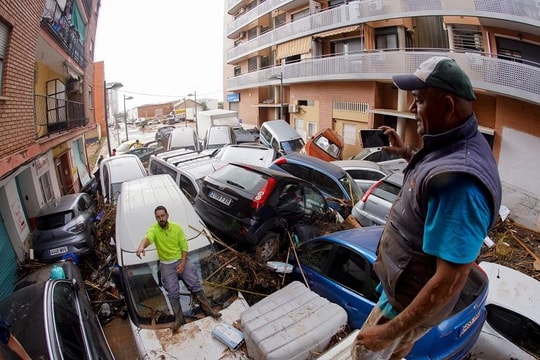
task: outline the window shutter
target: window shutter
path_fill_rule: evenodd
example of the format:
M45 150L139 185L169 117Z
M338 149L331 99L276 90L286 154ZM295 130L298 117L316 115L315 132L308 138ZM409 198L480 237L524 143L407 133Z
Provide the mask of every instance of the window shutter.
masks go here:
M4 59L8 43L9 33L9 29L4 23L0 22L0 59Z

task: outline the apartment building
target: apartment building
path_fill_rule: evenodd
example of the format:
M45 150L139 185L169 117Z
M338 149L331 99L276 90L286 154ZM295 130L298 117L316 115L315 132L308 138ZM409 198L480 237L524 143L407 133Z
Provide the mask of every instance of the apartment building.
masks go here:
M384 125L395 127L407 143L421 147L421 140L416 133L416 123L408 108L413 97L392 85L391 76L400 73L412 73L421 62L434 55L448 56L455 59L470 76L478 99L474 106L482 132L490 142L498 162L504 189L503 203L511 210L511 218L528 227L540 230L540 163L533 154L540 152L540 0L455 0L369 0L363 1L327 0L225 0L224 74L225 108L236 110L245 123L259 126L265 121L282 117L306 138L323 128L329 127L339 132L345 140L344 156L350 156L360 151L359 130Z
M85 134L95 128L93 94L100 91L103 97L103 85L94 85L93 52L99 0L40 0L34 1L4 0L0 3L0 217L0 299L12 290L18 263L28 257L28 238L32 229L32 221L43 204L56 197L79 191L90 179L85 143Z

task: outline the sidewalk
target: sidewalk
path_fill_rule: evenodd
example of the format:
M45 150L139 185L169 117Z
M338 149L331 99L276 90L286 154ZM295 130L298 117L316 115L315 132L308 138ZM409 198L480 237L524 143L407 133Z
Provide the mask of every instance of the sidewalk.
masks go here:
M92 176L98 169L98 165L97 162L101 154L105 158L109 157L108 150L107 139L104 137L105 140L101 142L97 141L86 146L87 153L89 161L89 166L92 170L91 171Z

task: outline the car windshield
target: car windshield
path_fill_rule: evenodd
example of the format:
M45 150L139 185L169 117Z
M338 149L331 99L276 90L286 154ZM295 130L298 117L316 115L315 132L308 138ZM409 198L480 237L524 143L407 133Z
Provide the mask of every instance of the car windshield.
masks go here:
M293 140L287 141L282 142L281 145L285 153L298 152L302 149L305 144L304 143L304 142L301 138Z
M73 212L69 210L67 211L50 214L38 217L36 220L36 226L38 230L48 230L61 227L69 223L73 217Z
M354 180L348 173L341 178L339 180L343 187L347 190L350 195L352 199L353 204L354 204L359 201L362 197L363 196L363 192Z

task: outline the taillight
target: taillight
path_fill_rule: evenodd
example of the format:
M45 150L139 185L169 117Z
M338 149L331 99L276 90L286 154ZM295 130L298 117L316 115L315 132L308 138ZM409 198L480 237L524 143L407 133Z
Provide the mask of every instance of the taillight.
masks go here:
M275 184L275 179L273 178L269 178L266 182L259 190L256 194L251 204L251 208L258 209L263 206L266 201L268 198Z
M283 157L277 158L279 159L274 160L274 164L279 165L284 164L288 163L287 162L286 158L282 156Z
M382 180L380 180L374 184L365 192L363 197L362 197L361 201L365 203L370 195L382 182Z

